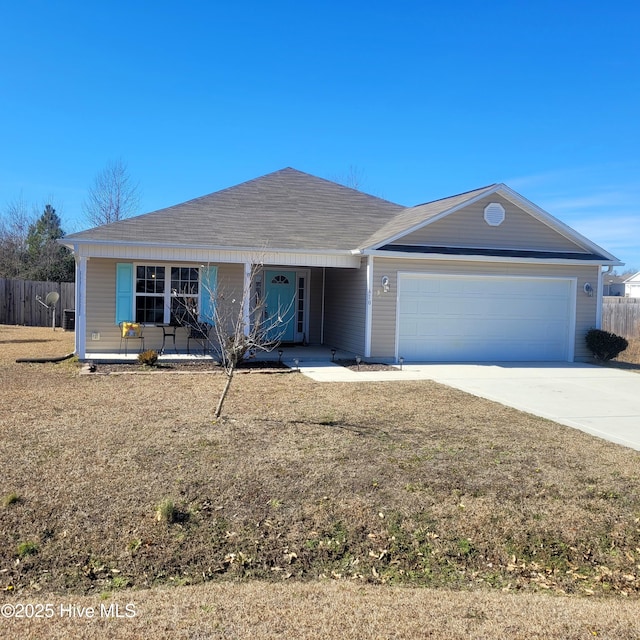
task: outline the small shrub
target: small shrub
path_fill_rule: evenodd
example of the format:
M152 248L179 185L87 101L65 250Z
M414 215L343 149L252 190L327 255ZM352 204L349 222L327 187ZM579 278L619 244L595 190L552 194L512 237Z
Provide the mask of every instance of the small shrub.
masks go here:
M20 558L24 558L28 556L37 554L39 550L38 544L32 541L27 541L20 543L17 547L17 553Z
M625 338L609 332L597 329L590 329L586 336L586 342L587 346L597 360L607 361L616 357L627 348L628 342Z
M111 586L115 589L123 589L129 586L129 579L126 577L120 576L116 576L112 578Z
M158 353L154 350L146 350L138 355L138 361L140 364L152 367L156 365L158 360Z
M174 503L171 499L167 498L158 505L156 509L156 519L161 522L171 523L175 522L178 518L178 510Z
M13 492L3 497L2 502L3 506L6 507L17 503L20 501L20 497L17 493Z
M142 544L142 540L138 538L130 541L128 547L129 551L133 554L135 554L141 546Z

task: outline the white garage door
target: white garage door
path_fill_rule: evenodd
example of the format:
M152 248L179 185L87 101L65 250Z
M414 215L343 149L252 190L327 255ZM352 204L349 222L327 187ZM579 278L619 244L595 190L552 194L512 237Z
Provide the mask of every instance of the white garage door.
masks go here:
M405 273L398 277L398 355L409 361L455 362L470 361L568 361L573 359L574 315L575 285L573 279L477 276L448 276Z

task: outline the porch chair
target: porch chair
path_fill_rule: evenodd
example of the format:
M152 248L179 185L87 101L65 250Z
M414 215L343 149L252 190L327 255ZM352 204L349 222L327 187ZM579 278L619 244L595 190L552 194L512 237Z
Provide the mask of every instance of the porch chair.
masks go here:
M205 355L207 350L207 345L209 338L209 334L212 327L209 323L203 322L200 322L188 325L189 331L187 339L187 353L190 354L190 341L193 340L201 344L203 351L203 355Z
M123 341L125 346L125 355L128 355L128 342L131 340L140 340L140 353L144 352L144 344L143 327L140 323L130 322L119 322L120 332L120 352L122 352L122 347Z

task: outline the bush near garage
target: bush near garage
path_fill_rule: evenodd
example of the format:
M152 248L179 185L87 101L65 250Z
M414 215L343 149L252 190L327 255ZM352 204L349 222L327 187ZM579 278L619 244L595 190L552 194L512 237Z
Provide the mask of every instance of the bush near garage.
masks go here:
M591 329L586 336L586 342L587 346L597 360L608 361L616 357L628 347L628 342L625 338L603 330L597 329Z

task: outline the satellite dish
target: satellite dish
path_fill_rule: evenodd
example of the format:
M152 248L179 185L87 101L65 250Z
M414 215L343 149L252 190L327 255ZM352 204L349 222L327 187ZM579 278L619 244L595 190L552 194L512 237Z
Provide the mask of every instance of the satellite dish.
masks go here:
M47 294L44 303L39 295L36 295L36 299L40 304L44 306L49 310L53 310L52 317L52 327L55 332L55 306L59 299L59 293L54 291Z
M49 307L55 307L59 299L59 293L54 291L55 292L52 292L48 293L45 299L45 305Z

